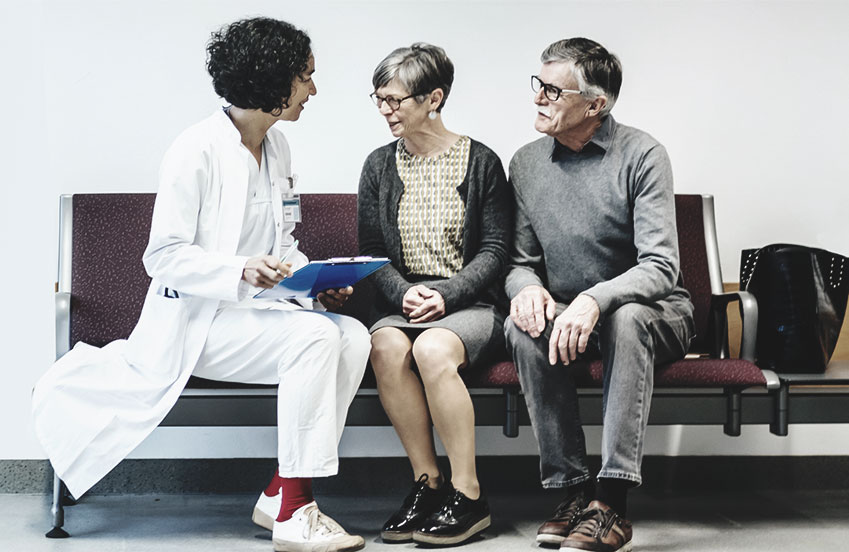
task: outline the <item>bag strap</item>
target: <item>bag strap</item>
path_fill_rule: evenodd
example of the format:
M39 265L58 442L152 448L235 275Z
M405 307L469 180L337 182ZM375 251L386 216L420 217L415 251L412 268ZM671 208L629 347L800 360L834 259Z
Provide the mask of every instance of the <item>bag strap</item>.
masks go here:
M828 283L829 287L833 289L839 289L844 285L846 261L846 257L832 254L830 260L829 266Z
M758 258L759 258L761 250L759 249L751 249L749 250L744 250L740 273L740 287L743 291L747 289L754 274Z
M820 249L806 248L815 256L822 270L828 272L826 280L829 289L837 290L849 285L849 276L847 272L849 268L849 259L841 255ZM784 244L774 244L757 249L750 249L741 251L740 286L743 291L747 289L755 273L758 260L762 251L779 247L788 247Z

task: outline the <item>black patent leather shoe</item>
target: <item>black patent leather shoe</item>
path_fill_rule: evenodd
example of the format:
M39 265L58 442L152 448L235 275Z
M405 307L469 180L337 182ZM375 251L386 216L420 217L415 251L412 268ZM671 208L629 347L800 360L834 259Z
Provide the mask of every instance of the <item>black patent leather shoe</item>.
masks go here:
M458 490L454 490L445 500L438 511L427 518L413 534L413 538L415 542L433 545L450 545L462 543L487 528L491 522L490 513L487 501L482 494L477 500L470 499Z
M446 497L453 489L449 483L445 483L440 489L432 489L427 484L428 478L427 474L422 474L413 486L411 491L404 500L400 509L396 511L382 527L381 536L384 542L398 543L411 541L413 537L413 532L418 529L425 519L439 509Z

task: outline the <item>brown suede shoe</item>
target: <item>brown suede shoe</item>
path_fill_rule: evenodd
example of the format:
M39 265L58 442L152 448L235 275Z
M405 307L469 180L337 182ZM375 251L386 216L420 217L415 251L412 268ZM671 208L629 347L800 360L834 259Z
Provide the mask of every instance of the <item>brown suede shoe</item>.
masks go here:
M587 504L587 499L582 491L567 498L557 506L553 516L539 527L536 539L537 544L544 546L551 546L556 547L560 545L574 528L580 516Z
M632 524L620 516L612 509L602 502L595 500L588 505L581 515L574 529L566 539L561 543L560 552L631 552Z

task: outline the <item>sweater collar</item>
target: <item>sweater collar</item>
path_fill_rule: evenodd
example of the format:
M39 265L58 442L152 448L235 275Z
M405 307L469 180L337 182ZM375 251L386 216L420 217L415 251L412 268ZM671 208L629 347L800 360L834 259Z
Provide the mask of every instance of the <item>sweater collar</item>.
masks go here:
M579 155L585 152L589 152L596 148L600 148L601 151L605 152L610 148L617 124L612 115L607 115L602 121L601 125L580 152L575 152L571 150L552 137L552 147L550 155L551 160L555 160L564 155Z

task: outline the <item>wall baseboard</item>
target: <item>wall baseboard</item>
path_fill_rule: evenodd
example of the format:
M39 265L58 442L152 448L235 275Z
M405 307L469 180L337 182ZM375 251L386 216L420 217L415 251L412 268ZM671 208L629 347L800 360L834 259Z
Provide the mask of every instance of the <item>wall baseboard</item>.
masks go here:
M684 490L806 490L849 489L849 456L694 456L680 457L646 456L643 464L644 492ZM124 461L91 490L90 494L254 493L264 488L276 467L274 459L181 459L131 460ZM341 458L339 476L315 480L314 489L317 494L402 494L408 491L412 476L407 458ZM539 490L538 456L478 457L478 474L483 488L519 492ZM52 472L47 460L0 460L0 493L49 494L52 487ZM591 470L597 471L600 463L599 457L590 457ZM441 458L443 469L447 469L446 458Z

